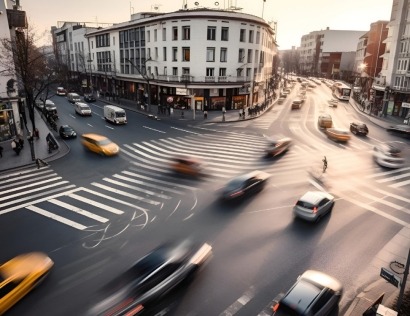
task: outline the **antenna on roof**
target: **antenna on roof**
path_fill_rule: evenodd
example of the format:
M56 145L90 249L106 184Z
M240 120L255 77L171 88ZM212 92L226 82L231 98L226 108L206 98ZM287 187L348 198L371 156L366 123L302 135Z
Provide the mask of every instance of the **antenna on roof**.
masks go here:
M182 9L187 10L188 9L187 4L187 0L183 0L183 5Z

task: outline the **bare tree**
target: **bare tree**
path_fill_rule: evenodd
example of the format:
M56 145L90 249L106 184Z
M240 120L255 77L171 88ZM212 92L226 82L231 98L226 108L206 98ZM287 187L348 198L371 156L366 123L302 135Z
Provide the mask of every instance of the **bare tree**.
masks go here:
M5 73L10 76L17 78L18 86L20 93L24 92L29 113L29 117L32 123L33 130L35 130L34 109L35 102L40 95L45 95L44 101L50 93L50 85L54 84L57 80L56 73L56 63L53 53L46 54L35 45L39 38L31 27L25 29L21 28L16 29L15 36L10 39L6 38L0 39L1 44L0 53L0 64L3 68Z

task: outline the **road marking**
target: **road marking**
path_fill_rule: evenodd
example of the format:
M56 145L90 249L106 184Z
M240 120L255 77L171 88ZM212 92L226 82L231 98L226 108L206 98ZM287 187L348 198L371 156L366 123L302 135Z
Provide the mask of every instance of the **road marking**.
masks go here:
M224 311L218 316L231 316L235 314L237 312L245 305L250 301L252 300L255 294L255 289L252 285L245 293L232 304Z
M92 205L110 212L116 214L120 215L124 213L124 212L115 208L109 206L92 200L78 195L73 193L73 194L68 195L69 197L88 204L91 205Z
M54 199L51 199L47 201L68 210L76 213L90 218L100 222L105 223L109 220L108 219L95 214L82 209L74 206L65 202Z
M30 205L25 208L27 209L44 216L62 223L80 230L85 230L87 227L76 222L67 219L63 217L49 212L33 205Z
M155 131L161 133L167 133L165 131L161 131L156 129L145 126L142 127L153 131Z
M110 129L114 130L114 128L110 126L106 125L104 126Z
M187 130L174 127L171 126L172 129L174 129L185 132L197 135L201 135L200 134L192 131L189 131Z
M88 126L92 127L94 126L88 123L87 124Z

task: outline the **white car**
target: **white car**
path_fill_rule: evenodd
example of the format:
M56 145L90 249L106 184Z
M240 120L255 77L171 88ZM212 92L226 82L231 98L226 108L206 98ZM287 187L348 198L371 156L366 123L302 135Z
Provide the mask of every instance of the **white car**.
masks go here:
M373 156L375 161L381 166L389 168L399 168L403 167L405 163L405 159L403 157L403 152L402 148L404 143L398 142L385 142L387 143L382 143L374 147L373 152Z
M321 218L332 210L335 202L334 197L330 194L326 192L320 191L309 191L304 194L296 203L293 209L294 216L301 218L307 221L313 222L317 222Z

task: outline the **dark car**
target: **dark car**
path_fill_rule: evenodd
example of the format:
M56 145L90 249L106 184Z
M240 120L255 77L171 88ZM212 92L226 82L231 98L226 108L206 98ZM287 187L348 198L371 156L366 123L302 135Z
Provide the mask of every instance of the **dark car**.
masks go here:
M390 133L396 134L401 136L410 137L410 125L396 125L394 126L390 126L389 128L385 129Z
M74 130L71 126L67 125L61 125L59 129L59 134L62 138L67 139L72 138L76 138L77 136L76 132Z
M365 123L357 121L350 123L350 130L353 134L365 136L367 135L369 131L367 126Z
M322 272L312 270L308 270L298 277L297 281L291 288L279 301L273 308L275 312L274 316L280 316L299 315L303 316L320 315L322 316L329 315L338 308L338 304L341 298L343 291L342 284L334 278Z
M189 240L177 243L168 243L160 246L139 260L123 273L119 276L107 284L102 290L102 294L105 298L90 309L88 315L136 315L153 305L157 304L159 299L163 297L168 293L190 277L196 271L203 265L212 253L212 247L206 243L198 245Z
M236 200L260 192L265 186L270 176L271 175L267 173L262 171L255 171L236 177L229 181L222 191L221 198L226 201L229 200Z
M93 94L85 94L84 97L84 101L89 102L95 102L96 100L96 99Z
M265 151L267 157L274 157L283 153L287 151L290 147L292 143L292 142L291 138L285 137L284 138L280 138L276 139L273 138L269 139L269 143Z

